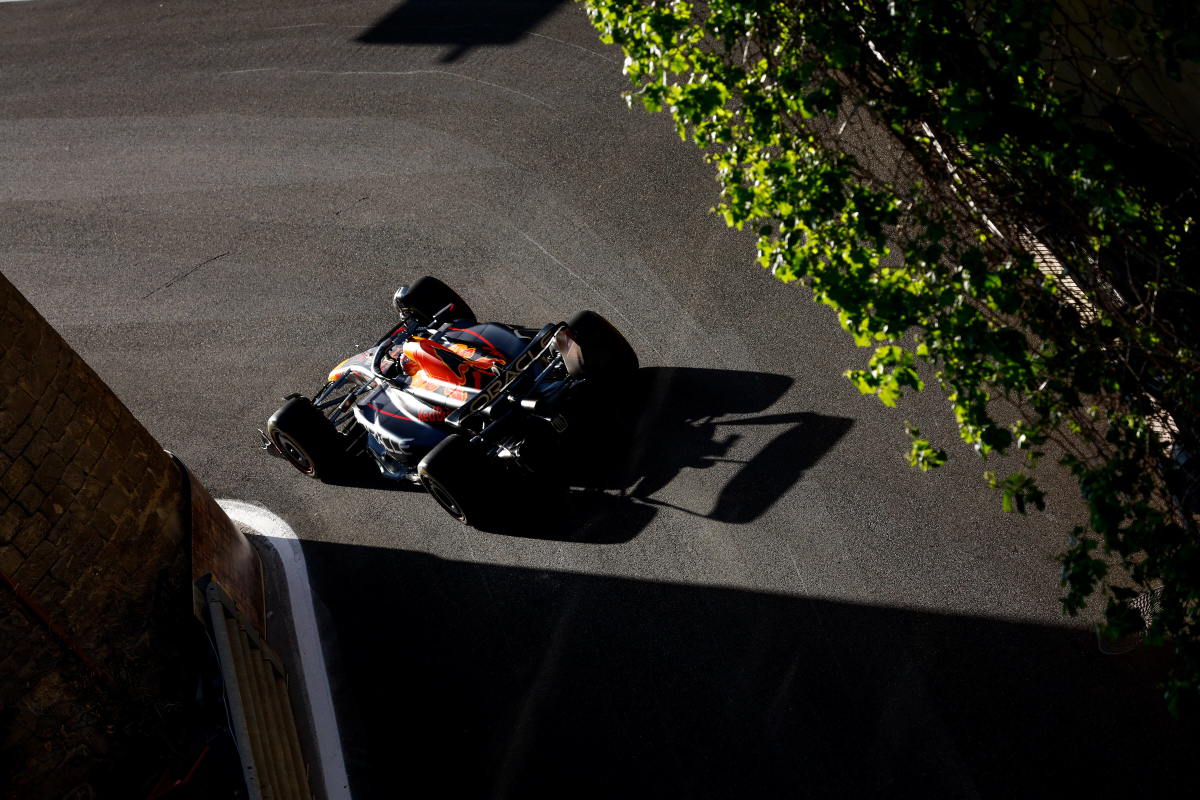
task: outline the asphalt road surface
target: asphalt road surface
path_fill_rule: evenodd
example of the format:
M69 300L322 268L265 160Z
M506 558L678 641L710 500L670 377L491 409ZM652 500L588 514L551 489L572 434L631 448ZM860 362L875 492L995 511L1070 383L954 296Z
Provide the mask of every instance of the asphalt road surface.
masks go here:
M718 197L713 173L664 117L626 108L620 52L600 45L580 6L553 1L251 2L38 0L0 4L0 268L91 363L154 434L219 496L257 502L285 518L302 538L321 612L353 796L395 796L954 797L1149 794L1173 786L1196 734L1167 717L1156 689L1166 664L1157 650L1102 657L1085 622L1060 618L1055 556L1083 512L1070 479L1047 472L1050 514L1006 517L980 476L986 467L956 441L947 405L935 394L905 400L897 412L859 395L841 373L866 361L827 309L755 266L753 242L708 213ZM638 351L643 367L629 393L637 425L611 440L620 458L604 480L555 499L548 488L513 508L530 521L523 535L484 534L458 525L421 492L367 478L323 485L256 451L256 432L288 392L313 392L333 365L371 343L393 322L392 291L424 273L453 284L482 317L538 326L590 307L614 321ZM951 464L933 475L907 468L905 418L951 449Z

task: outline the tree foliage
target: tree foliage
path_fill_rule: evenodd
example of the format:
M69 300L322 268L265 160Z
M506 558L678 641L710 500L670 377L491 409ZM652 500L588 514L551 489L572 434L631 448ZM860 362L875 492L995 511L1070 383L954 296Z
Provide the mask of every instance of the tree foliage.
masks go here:
M1016 454L1020 468L1008 476L985 475L1009 512L1045 506L1032 470L1051 441L1078 480L1091 519L1073 530L1061 562L1065 612L1076 615L1097 592L1106 599L1104 634L1116 637L1144 624L1127 603L1138 591L1161 586L1162 601L1147 638L1171 643L1181 657L1166 690L1171 709L1200 697L1200 640L1193 626L1200 596L1200 541L1196 526L1196 431L1198 298L1194 265L1198 249L1195 180L1200 147L1174 102L1200 55L1200 9L1180 0L1050 2L1043 0L711 0L706 4L664 0L585 0L601 38L624 48L632 101L673 114L680 134L705 149L722 185L721 213L729 225L757 230L759 262L782 281L803 281L861 346L875 347L865 368L846 372L857 387L893 407L906 389L923 390L917 361L931 363L964 439L982 457ZM913 429L910 462L924 471L946 462L946 453ZM1016 423L997 422L998 401L1005 401Z

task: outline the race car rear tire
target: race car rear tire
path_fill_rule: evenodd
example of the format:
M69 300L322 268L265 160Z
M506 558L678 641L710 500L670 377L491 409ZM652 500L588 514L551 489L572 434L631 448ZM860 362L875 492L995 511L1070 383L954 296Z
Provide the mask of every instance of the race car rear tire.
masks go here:
M466 319L475 322L477 318L466 302L452 289L440 280L430 276L424 276L411 283L403 299L404 304L413 311L421 323L428 323L436 313L448 305L453 304L454 308L447 321Z
M435 446L419 463L418 472L421 483L429 494L453 517L464 524L487 530L494 528L498 516L496 504L503 492L498 491L499 471L490 461L485 453L466 438L453 433Z
M567 323L578 343L582 353L585 372L587 376L604 380L620 378L637 370L639 365L636 353L620 331L601 315L593 311L587 310L575 314Z
M285 403L268 421L268 435L275 446L295 468L315 479L329 479L345 468L345 442L332 423L306 397L296 397Z

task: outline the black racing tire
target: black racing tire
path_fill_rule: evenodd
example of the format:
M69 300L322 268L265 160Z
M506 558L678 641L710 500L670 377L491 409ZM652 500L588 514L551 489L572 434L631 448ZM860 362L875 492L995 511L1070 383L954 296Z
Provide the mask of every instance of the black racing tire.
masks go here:
M499 520L498 502L503 493L499 490L500 470L491 463L486 453L463 436L452 434L441 441L419 463L418 472L421 483L429 494L453 517L464 524L486 530L492 530Z
M275 446L295 468L315 479L328 479L334 477L345 468L347 457L344 451L345 443L333 424L306 397L296 397L287 402L273 414L268 423L268 435Z
M450 316L450 320L466 319L475 322L477 318L467 303L452 289L440 280L430 276L424 276L411 283L403 299L404 304L411 309L422 323L427 323L442 309L451 303L455 306Z
M624 378L637 370L639 365L636 353L620 331L601 315L593 311L585 310L574 315L567 323L577 341L582 352L585 376L606 380Z

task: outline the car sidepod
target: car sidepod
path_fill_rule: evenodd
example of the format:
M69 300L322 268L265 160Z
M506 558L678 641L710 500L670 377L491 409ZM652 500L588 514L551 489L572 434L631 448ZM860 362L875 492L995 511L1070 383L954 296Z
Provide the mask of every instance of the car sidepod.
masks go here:
M382 386L367 393L356 404L353 410L356 419L369 434L368 446L377 459L383 454L389 460L413 466L448 435L430 423L439 422L447 416L444 409L426 404L394 388Z

